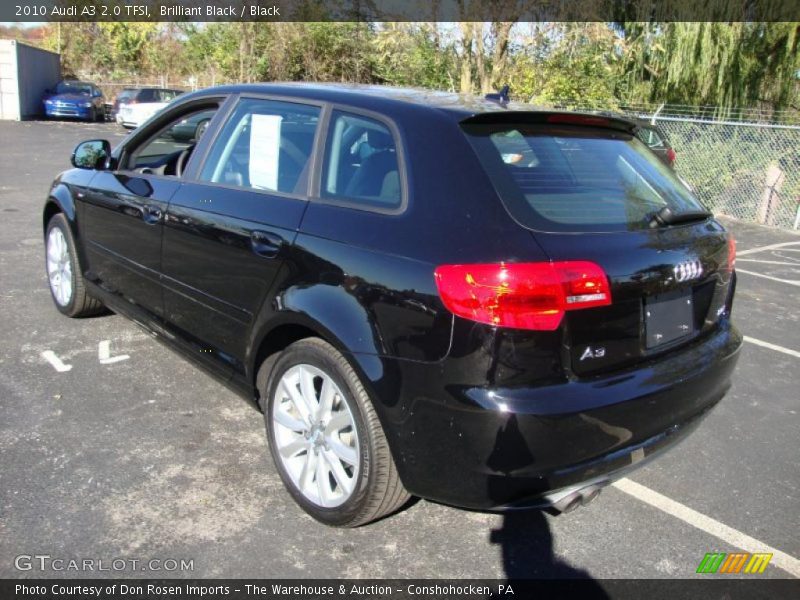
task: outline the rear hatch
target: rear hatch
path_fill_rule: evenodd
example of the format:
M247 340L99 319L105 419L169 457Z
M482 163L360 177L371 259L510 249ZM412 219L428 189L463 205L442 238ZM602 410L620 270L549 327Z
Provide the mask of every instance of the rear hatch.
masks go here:
M532 243L538 244L552 261L592 261L601 267L609 280L611 304L566 312L561 324L567 368L579 376L608 372L672 351L713 330L731 309L733 241L678 178L634 136L636 125L623 120L570 113L530 113L511 111L476 115L461 124L512 218L531 231Z

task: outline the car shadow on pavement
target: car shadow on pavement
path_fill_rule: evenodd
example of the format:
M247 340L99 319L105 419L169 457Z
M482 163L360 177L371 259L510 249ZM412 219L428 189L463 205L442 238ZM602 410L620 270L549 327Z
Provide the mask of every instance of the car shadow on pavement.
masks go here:
M544 511L539 509L504 511L501 527L491 531L490 542L501 547L504 573L508 580L533 579L540 580L574 580L580 583L579 587L582 597L609 598L602 588L588 572L574 567L556 557L553 548L553 537ZM507 477L516 471L534 463L536 459L532 454L525 438L520 431L517 416L512 414L498 431L493 451L487 465L497 473L501 473ZM487 492L489 497L499 502L505 502L503 478L490 477Z
M588 572L574 567L556 557L553 550L553 538L544 512L536 509L512 511L504 513L501 528L492 530L490 537L491 542L501 547L504 572L509 579L593 579Z

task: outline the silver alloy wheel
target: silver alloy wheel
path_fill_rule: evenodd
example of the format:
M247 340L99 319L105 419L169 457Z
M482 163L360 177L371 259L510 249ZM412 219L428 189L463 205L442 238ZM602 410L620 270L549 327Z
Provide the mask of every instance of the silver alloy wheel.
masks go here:
M50 231L47 241L47 272L52 293L57 303L61 306L68 306L72 298L73 289L72 280L72 265L67 240L59 227L53 227Z
M306 364L299 364L288 369L279 381L272 404L272 432L282 465L296 487L306 499L319 506L329 508L340 506L350 498L358 481L360 464L359 441L354 418L342 392L332 378L319 368Z

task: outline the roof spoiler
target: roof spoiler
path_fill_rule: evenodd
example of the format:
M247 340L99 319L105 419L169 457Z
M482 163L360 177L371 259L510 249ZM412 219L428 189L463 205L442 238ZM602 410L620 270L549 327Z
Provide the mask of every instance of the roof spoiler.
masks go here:
M612 129L632 134L638 129L637 123L621 117L564 111L526 111L510 110L508 111L490 111L476 114L461 120L462 124L534 124L574 125L579 126Z

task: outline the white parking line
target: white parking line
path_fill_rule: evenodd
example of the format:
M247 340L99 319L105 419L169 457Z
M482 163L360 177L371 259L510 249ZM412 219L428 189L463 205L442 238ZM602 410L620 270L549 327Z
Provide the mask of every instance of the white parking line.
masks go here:
M796 577L800 578L800 560L684 505L629 479L623 478L612 484L615 488L672 516L731 545L753 553L769 553L773 555L771 563Z
M761 247L758 247L746 250L740 251L737 250L737 257L751 254L763 251L781 248L788 246L800 245L800 241L795 242L786 242L773 244Z
M750 275L767 279L800 287L800 281L783 279L766 275L760 273L744 270L745 269L736 268L736 273L744 273Z
M67 372L72 369L72 365L65 364L54 352L50 350L46 350L41 353L41 357L48 361L55 369L58 372Z
M800 352L774 344L754 338L748 336L744 336L744 340L747 342L770 349L776 351L798 358L800 358Z
M788 266L795 267L800 266L800 261L794 261L790 262L784 261L766 260L756 259L741 258L737 258L737 262L751 262L761 264Z
M125 354L112 357L110 355L110 340L105 340L98 343L98 359L101 364L111 364L129 359L129 355Z

